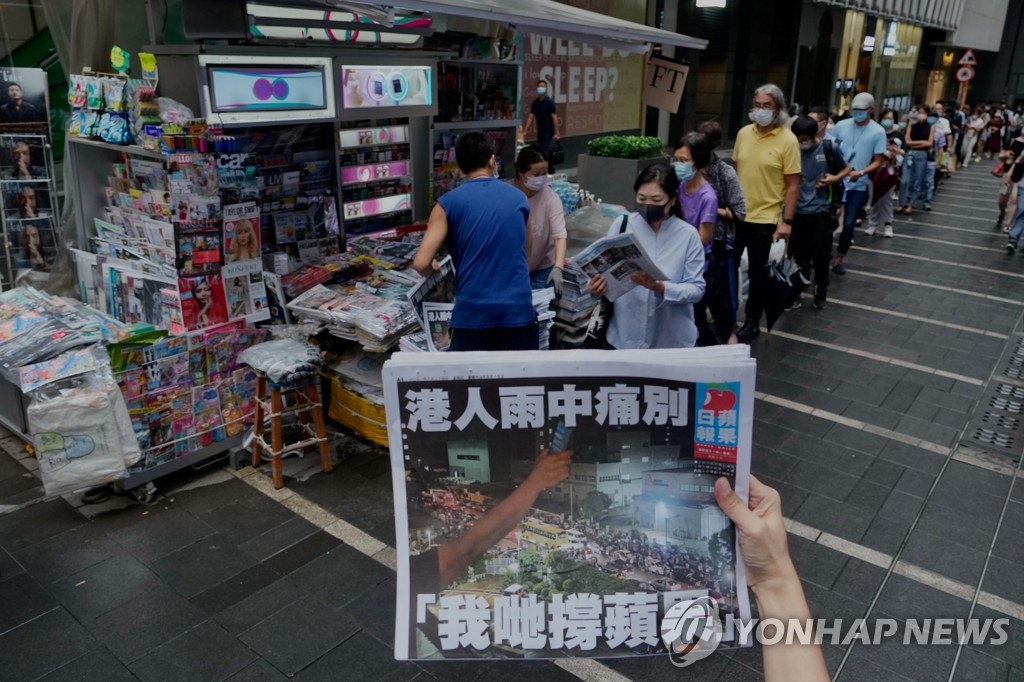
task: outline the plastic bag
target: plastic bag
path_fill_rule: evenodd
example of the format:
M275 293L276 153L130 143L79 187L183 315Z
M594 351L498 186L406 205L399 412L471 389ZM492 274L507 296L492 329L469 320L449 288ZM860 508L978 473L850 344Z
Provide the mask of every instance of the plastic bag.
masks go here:
M568 243L567 256L572 257L595 241L606 236L615 220L628 212L624 207L613 204L599 204L581 208L566 217L566 228L568 235Z
M779 263L782 261L786 253L786 239L778 239L773 242L769 252L768 264Z
M162 97L158 97L157 102L159 106L159 116L162 122L170 124L179 123L183 123L194 118L194 114L192 110L185 105L170 98Z
M238 355L238 363L247 365L264 374L273 382L281 382L297 374L316 373L323 363L319 350L307 343L291 339L282 339L254 345Z
M28 369L35 381L31 384L34 388L26 393L29 403L26 413L40 467L40 473L46 494L52 496L115 481L126 475L127 467L139 459L141 454L121 392L112 374L108 356L100 346L94 346L88 349L72 352Z

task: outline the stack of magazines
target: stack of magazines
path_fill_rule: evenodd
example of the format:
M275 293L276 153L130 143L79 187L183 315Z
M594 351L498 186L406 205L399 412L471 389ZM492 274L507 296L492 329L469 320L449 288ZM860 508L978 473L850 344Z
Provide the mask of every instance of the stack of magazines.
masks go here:
M82 306L37 290L28 286L22 286L0 294L0 371L13 383L18 383L18 369L24 365L35 364L54 357L68 350L97 343L103 339L104 327L95 316L85 313Z

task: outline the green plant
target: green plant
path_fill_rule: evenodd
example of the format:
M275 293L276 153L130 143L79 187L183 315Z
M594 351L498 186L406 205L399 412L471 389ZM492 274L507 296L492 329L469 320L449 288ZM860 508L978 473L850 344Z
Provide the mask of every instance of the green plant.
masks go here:
M588 142L588 153L593 156L633 159L644 159L657 157L663 155L665 145L659 137L627 136L612 135L596 138Z

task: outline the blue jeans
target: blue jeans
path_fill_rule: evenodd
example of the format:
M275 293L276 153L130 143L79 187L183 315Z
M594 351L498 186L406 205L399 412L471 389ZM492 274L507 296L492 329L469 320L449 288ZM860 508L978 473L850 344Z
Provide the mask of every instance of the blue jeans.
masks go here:
M907 160L904 164L900 197L900 206L910 206L916 202L917 195L925 191L925 176L927 172L928 160L928 154L926 150L911 150L907 156Z
M937 162L928 162L925 180L925 197L924 201L926 205L930 205L933 199L936 184Z
M553 269L553 265L549 267L540 269L530 273L531 285L531 289L535 290L548 288L551 286L547 282L549 276Z
M1024 229L1024 191L1018 190L1016 210L1009 234L1009 242L1016 246Z
M845 256L849 250L853 240L853 236L857 218L866 205L868 198L868 190L847 190L845 197L844 222L842 231L839 240L837 251L840 256Z

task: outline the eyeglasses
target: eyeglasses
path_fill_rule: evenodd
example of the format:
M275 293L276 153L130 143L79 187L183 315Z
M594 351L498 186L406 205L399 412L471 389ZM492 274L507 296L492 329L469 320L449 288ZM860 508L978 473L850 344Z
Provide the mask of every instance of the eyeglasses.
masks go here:
M770 110L774 110L776 106L772 103L761 103L753 102L753 109Z

